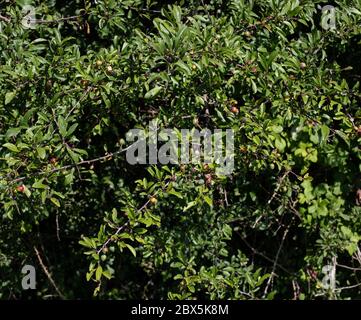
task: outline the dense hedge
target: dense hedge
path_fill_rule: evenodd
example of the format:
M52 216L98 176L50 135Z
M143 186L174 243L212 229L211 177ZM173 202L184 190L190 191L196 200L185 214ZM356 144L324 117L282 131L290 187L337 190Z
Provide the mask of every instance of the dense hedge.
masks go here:
M194 299L268 299L361 298L361 251L358 243L361 238L361 114L360 109L361 1L260 0L168 1L139 0L57 1L29 1L36 10L36 22L32 29L24 27L22 21L26 1L2 1L0 6L0 298L81 298L126 299L131 298ZM235 171L229 176L215 175L215 165L129 165L122 150L127 147L126 132L134 128L145 128L154 118L161 128L233 129L235 133ZM35 265L37 272L37 290L23 291L21 287L22 267L26 264ZM321 7L327 4L336 6L336 29L321 28Z

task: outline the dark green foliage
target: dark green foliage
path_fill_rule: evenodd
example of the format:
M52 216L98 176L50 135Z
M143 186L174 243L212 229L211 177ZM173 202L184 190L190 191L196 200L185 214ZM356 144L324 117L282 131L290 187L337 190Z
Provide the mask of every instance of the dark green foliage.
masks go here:
M111 0L59 2L55 1L30 1L39 20L33 30L21 25L23 1L0 1L0 298L89 298L96 296L105 299L153 298L172 299L308 299L361 298L360 271L361 205L361 124L360 63L361 1L335 1L337 30L324 30L320 25L322 1L275 0L269 1L195 1ZM146 127L153 118L164 128L235 129L235 172L229 177L216 176L213 165L160 166L128 164L121 149L126 147L125 136L129 129ZM38 274L38 290L29 293L21 290L21 269L24 264L35 264ZM327 286L328 266L336 271L336 280ZM231 112L233 106L240 112Z

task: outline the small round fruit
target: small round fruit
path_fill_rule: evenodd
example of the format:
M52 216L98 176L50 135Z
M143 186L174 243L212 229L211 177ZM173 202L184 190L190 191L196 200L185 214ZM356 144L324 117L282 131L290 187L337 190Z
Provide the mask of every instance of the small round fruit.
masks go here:
M360 135L361 137L361 126L359 126L356 130L358 135Z
M103 254L102 256L101 254L101 260L104 262L107 258L107 256Z
M80 82L81 86L83 87L87 87L89 85L89 81L85 79L82 79Z
M16 190L19 192L23 192L21 193L25 192L25 186L23 185L19 185L20 186L17 186Z
M257 67L252 67L251 72L253 73L257 73L258 70Z
M302 62L300 63L300 67L303 71L307 66L306 63Z
M50 160L50 163L54 165L58 162L57 158L56 157L52 157Z
M108 253L109 249L106 247L105 246L102 250L103 254L104 254Z
M194 70L198 69L197 68L197 67L194 63L192 66L193 71Z
M251 33L249 31L245 31L244 34L246 37L250 37L251 35Z
M156 205L158 201L155 197L151 197L150 200L149 200L152 205Z
M240 149L241 153L247 153L247 147L245 146L241 146Z
M47 81L45 85L45 90L48 92L52 89L53 85L53 83L51 79L47 80Z
M103 65L103 62L101 60L97 60L96 63L97 67L99 67Z
M232 106L230 110L233 114L238 114L239 113L239 109L237 107L233 106Z

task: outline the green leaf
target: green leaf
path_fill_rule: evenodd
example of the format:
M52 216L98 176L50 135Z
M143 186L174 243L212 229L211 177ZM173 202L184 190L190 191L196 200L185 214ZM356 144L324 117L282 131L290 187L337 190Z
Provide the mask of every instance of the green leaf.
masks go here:
M278 136L275 141L275 147L281 152L283 152L285 149L287 145L285 140L279 136Z
M104 102L107 108L111 108L111 102L107 96L103 91L101 94L101 95Z
M59 131L62 137L66 137L67 131L67 123L65 119L61 116L60 117L59 115L58 120Z
M61 206L59 200L53 197L50 198L50 199L52 203L53 203L58 207L60 207Z
M192 201L190 202L189 202L187 206L183 209L183 212L185 212L196 205L198 203L196 201Z
M106 277L109 281L112 277L112 275L109 270L105 270L107 271L103 271L103 273L102 273L104 277Z
M78 154L77 154L69 147L67 147L67 151L72 159L73 159L74 162L79 162L80 158Z
M92 239L86 238L88 237L83 237L82 240L79 241L79 245L80 244L83 246L90 248L94 248L93 244L91 240Z
M31 197L31 191L25 186L23 187L25 188L24 191L25 195L29 198Z
M9 138L17 136L21 131L22 128L11 128L7 130L6 135L5 133L6 138Z
M86 280L89 281L90 281L91 277L93 276L94 272L90 272L86 273Z
M96 270L95 277L96 277L96 281L99 281L101 278L103 272L103 268L99 265Z
M339 130L337 130L335 131L338 136L342 138L342 139L348 146L349 148L350 146L350 142L348 136L343 132Z
M321 128L321 144L325 144L327 142L329 135L330 132L330 128L328 126L324 125L322 125Z
M251 81L253 93L257 93L257 86L254 80L252 78Z
M275 133L278 134L282 132L283 132L283 127L279 125L274 125L270 127L270 130Z
M78 126L78 124L76 123L72 125L68 130L66 136L68 137L72 135Z
M16 145L15 145L11 143L5 143L3 146L10 150L10 151L18 153L19 152L20 152Z
M146 93L144 98L147 99L154 98L159 93L162 88L163 87L157 86L155 87Z
M38 180L40 181L36 181L32 186L33 188L38 189L45 189L48 187L42 183L42 180Z
M173 189L171 190L167 193L175 196L179 198L179 199L183 199L183 198L182 194L178 192Z
M46 156L46 152L45 148L39 147L38 149L37 147L37 152L39 156L41 159L45 159Z
M204 199L207 204L212 208L213 206L213 201L210 197L206 196L204 196Z
M14 98L16 94L16 91L12 91L14 92L10 92L6 93L5 98L5 105L9 104Z
M131 252L135 258L136 256L136 250L134 249L135 248L128 244L125 244Z

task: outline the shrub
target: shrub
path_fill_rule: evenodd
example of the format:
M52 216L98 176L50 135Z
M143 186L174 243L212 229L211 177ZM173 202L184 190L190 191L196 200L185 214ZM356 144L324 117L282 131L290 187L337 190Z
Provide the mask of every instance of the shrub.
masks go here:
M32 1L37 20L33 28L23 26L24 6L25 2L1 2L0 31L0 173L1 224L0 251L0 298L88 298L94 295L108 299L151 298L174 299L269 299L360 298L360 277L361 252L359 247L361 220L360 141L361 122L359 81L360 67L360 1L336 1L336 29L326 30L320 26L322 1L275 0L269 1L186 1L116 0L81 1L75 0L63 5L58 1ZM157 120L160 128L234 129L235 135L235 171L229 176L216 175L214 165L130 165L125 157L126 132L134 128L146 128L151 120ZM30 293L21 290L21 268L25 263L34 264L39 271L37 291Z

